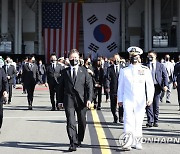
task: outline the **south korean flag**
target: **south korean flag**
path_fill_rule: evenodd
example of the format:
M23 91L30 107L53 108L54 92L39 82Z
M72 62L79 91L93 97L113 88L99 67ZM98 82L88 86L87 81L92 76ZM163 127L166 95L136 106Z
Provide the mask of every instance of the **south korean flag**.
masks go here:
M90 56L94 59L98 57L98 56L111 57L116 53L119 52L120 38L120 3L118 2L115 2L111 3L84 3L83 6L83 19L84 39L84 51L85 57L89 57Z

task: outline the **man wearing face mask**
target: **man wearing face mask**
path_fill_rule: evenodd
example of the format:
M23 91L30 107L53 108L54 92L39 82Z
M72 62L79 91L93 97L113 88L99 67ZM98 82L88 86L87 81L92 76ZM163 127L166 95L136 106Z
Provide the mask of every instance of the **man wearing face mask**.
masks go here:
M119 115L119 122L122 123L123 123L123 107L121 106L120 105L118 111L118 117L117 115L116 111L117 109L117 95L118 83L118 79L120 72L121 74L121 70L123 67L120 63L120 58L119 54L115 54L113 57L114 61L114 64L110 66L107 70L107 79L109 80L110 84L110 101L111 111L113 115L114 119L113 123L117 123L118 122L118 118Z
M27 91L28 108L30 110L32 110L32 106L34 94L35 85L36 85L38 81L41 81L38 69L38 67L35 62L35 58L34 55L30 55L28 58L28 62L24 65L23 70L22 76L24 81L24 86L26 87Z
M16 75L16 70L14 66L12 64L11 66L11 61L10 57L7 57L6 60L6 65L4 66L5 72L7 76L8 85L9 89L8 98L8 104L11 104L12 92L12 86L14 82L14 78Z
M57 63L57 58L55 54L51 54L50 61L52 62L47 66L46 73L46 81L45 85L49 87L50 97L51 104L52 106L51 111L55 111L56 109L59 110L58 102L59 103L60 103L59 100L59 82L62 70L64 69L64 66L61 65ZM55 98L55 94L56 96L56 101Z
M170 62L170 57L167 53L167 55L165 55L165 62L163 63L166 69L168 77L168 89L166 93L166 103L170 103L170 99L171 91L173 87L173 80L174 66L172 62ZM160 98L161 103L162 101L162 100L165 94L165 91L162 91Z
M90 76L85 67L79 66L79 53L77 49L72 49L69 54L70 67L67 68L62 71L61 79L60 84L60 100L64 105L67 121L67 131L70 142L69 152L70 151L76 151L77 146L81 146L81 142L83 141L85 133L86 123L86 112L88 107L89 109L91 104L92 98L92 89L93 91L92 85L92 81ZM77 133L76 123L76 119L75 115L77 115L78 127L78 131Z
M159 104L161 91L167 91L168 87L168 77L167 72L163 64L159 63L156 59L157 55L154 50L150 51L149 50L148 55L149 63L146 65L150 68L152 77L153 79L155 90L154 94L153 103L149 106L146 107L147 118L147 122L146 126L149 127L153 127L151 126L158 127L158 123L159 109Z
M124 113L124 133L132 134L129 137L128 143L123 146L124 151L125 150L131 150L131 147L141 150L142 148L142 143L140 142L142 137L142 127L145 111L145 109L146 105L150 105L151 104L153 100L154 88L153 80L152 79L150 70L145 66L141 65L141 61L140 56L143 52L139 47L132 46L127 49L129 53L130 57L130 65L127 67L121 70L118 82L118 94L117 92L118 97L119 107L123 105Z

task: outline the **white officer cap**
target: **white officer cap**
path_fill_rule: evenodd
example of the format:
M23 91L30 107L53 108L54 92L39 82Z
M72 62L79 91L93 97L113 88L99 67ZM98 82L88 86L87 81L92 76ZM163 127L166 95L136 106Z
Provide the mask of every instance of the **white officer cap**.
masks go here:
M129 47L127 50L129 53L130 54L136 54L140 55L144 52L143 51L141 48L134 46Z
M64 60L64 57L61 57L57 60Z

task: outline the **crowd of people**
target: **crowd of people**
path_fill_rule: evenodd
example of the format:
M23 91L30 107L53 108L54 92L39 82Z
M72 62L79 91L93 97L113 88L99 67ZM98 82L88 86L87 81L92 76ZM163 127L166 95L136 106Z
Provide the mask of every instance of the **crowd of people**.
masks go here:
M100 57L94 60L89 57L84 59L79 56L79 52L75 49L71 50L68 58L61 57L58 59L55 54L51 54L48 65L43 64L42 60L36 62L34 54L24 58L23 62L15 63L9 56L5 59L4 64L0 62L1 66L0 80L1 102L5 103L11 104L13 87L15 88L17 84L23 84L23 94L27 93L28 109L33 110L33 103L34 91L36 84L43 84L49 88L51 107L51 111L59 110L64 107L67 120L67 131L70 142L69 151L76 151L77 146L81 146L84 136L86 124L86 110L93 104L94 109L101 110L102 106L102 94L104 93L106 102L110 101L110 108L112 113L113 123L124 123L124 132L131 132L135 138L142 137L142 123L146 109L147 119L146 127L158 127L159 104L166 96L166 103L171 103L170 99L172 88L177 88L179 107L180 111L180 55L178 56L179 60L176 64L167 53L163 59L158 62L156 52L152 50L148 52L146 63L141 61L140 55L144 53L141 48L135 47L128 48L129 55L129 59L122 58L119 54L115 54L112 58ZM133 139L132 144L122 148L129 151L133 145L137 149L142 149L141 143L135 143ZM3 108L1 103L1 117L0 126L2 125L3 113ZM78 126L78 133L76 127L76 120L74 112L77 112ZM2 56L0 59L2 62Z

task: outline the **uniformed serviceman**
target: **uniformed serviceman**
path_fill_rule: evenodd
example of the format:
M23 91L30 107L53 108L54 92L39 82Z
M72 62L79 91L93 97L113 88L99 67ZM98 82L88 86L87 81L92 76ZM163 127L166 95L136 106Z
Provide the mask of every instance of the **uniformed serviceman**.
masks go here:
M127 51L129 52L130 60L130 65L127 67L121 70L121 71L118 82L118 92L117 94L119 107L123 105L124 113L124 133L131 133L133 138L128 138L132 141L127 142L132 144L128 144L124 145L123 148L125 150L130 150L132 146L133 147L137 149L142 149L142 144L139 142L142 136L142 127L145 111L145 109L146 105L150 105L152 103L153 99L154 90L154 86L152 78L151 73L148 67L141 65L141 61L140 56L143 52L139 47L129 47Z

